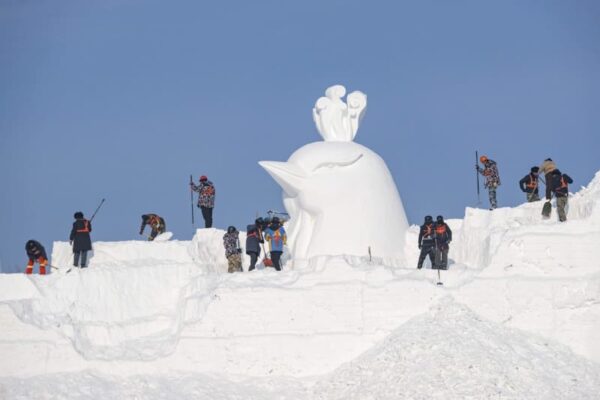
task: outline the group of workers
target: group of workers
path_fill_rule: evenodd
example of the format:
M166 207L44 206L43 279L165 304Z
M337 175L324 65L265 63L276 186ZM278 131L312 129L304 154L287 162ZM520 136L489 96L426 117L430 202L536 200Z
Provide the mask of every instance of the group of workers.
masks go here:
M266 219L260 218L256 219L254 224L247 226L246 253L250 256L251 262L249 271L254 270L264 244L265 240L269 243L270 250L269 257L265 254L263 262L266 267L274 267L277 271L281 271L281 256L283 252L283 247L287 242L287 236L282 222L278 216ZM83 213L79 211L74 214L74 219L69 240L73 253L73 267L87 268L88 251L92 251L92 244L90 234L92 227L91 221L85 218ZM197 185L190 181L190 189L199 194L197 205L201 210L206 229L212 227L213 222L212 218L216 192L214 184L204 174ZM239 241L239 233L234 226L230 226L223 238L226 256L228 261L228 272L242 271L241 247ZM29 260L25 270L25 274L32 274L35 262L39 263L39 273L43 275L47 274L48 260L46 250L40 242L32 239L27 241L25 248ZM166 232L166 223L163 217L153 213L142 214L142 222L138 233L142 236L147 225L151 230L148 241L153 241L157 236Z
M545 202L542 208L542 214L544 218L550 218L552 209L551 202L553 196L556 197L556 204L559 221L563 222L567 220L567 214L568 196L569 192L568 185L574 182L572 178L560 171L557 167L555 162L551 158L547 158L540 166L531 167L530 172L519 181L519 187L526 195L527 202L534 202L540 200L539 193L539 185L540 179L545 185ZM475 166L478 173L482 174L485 178L484 185L488 190L490 205L490 210L497 208L496 190L501 183L496 162L490 159L486 156L482 155L479 160L483 165L482 169L478 164ZM545 175L545 180L541 179L540 174Z
M568 175L561 172L551 158L547 158L541 165L532 167L529 174L522 178L519 182L520 189L525 193L528 202L540 201L539 188L540 174L545 175L545 195L546 201L543 206L542 214L545 219L550 217L552 208L550 201L555 195L559 221L567 221L568 187L573 181ZM265 267L273 266L277 271L281 271L281 257L287 238L283 223L278 216L266 219L259 218L252 224L247 226L246 253L250 258L249 272L254 270L266 240L269 244L270 252L264 256L263 263ZM451 229L444 221L443 216L439 215L434 222L432 217L428 215L420 229L418 244L420 252L417 268L422 269L424 260L429 256L433 269L447 269L449 246L452 239ZM91 221L84 218L83 212L76 212L69 239L73 252L73 266L83 268L87 268L87 252L92 250L90 234L92 230ZM206 229L212 227L216 191L214 184L203 174L197 184L190 182L190 190L198 193L198 206L201 210ZM496 162L483 155L479 158L483 168L476 164L476 171L485 177L484 186L488 191L491 211L497 208L496 190L501 183ZM242 267L241 248L239 240L239 231L233 226L229 226L223 238L226 257L228 261L228 273L243 271ZM24 273L32 275L35 262L39 262L39 274L47 274L48 260L44 247L37 240L28 240L25 247L29 260ZM152 229L147 240L152 241L159 235L167 231L165 220L157 214L150 213L142 215L142 222L139 233L142 235L147 224Z
M269 243L270 257L266 254L263 259L263 263L264 267L274 267L276 271L281 271L281 258L284 246L287 244L287 236L282 222L279 217L275 216L271 218L265 219L261 217L256 219L255 223L247 226L246 243L246 253L250 258L250 265L248 271L253 271L256 267L258 259L261 253L261 246L264 252L264 243L265 239ZM242 252L239 239L239 231L233 226L229 226L223 238L225 250L225 254L228 261L228 272L230 273L243 271L242 266L241 254Z
M74 214L75 221L73 222L69 240L73 253L73 263L74 267L87 268L87 252L93 249L90 234L92 230L91 221L87 220L82 212L79 211ZM39 274L44 275L47 273L48 259L45 248L37 241L32 239L27 241L25 247L27 255L29 260L25 272L27 274L32 274L35 262L39 263Z
M574 182L571 177L561 172L551 158L547 158L541 165L532 167L529 174L522 178L519 182L519 187L525 194L528 202L540 201L539 190L540 173L544 174L546 187L545 196L546 200L542 208L542 217L550 219L552 208L551 202L553 194L556 198L556 203L559 220L564 223L567 219L567 210L569 190L568 185ZM421 269L428 255L433 269L447 269L447 257L450 243L452 239L452 233L449 227L443 220L443 216L438 216L434 224L432 217L428 215L420 229L418 240L418 247L420 251L417 268ZM490 206L490 210L497 209L497 189L501 184L497 163L483 154L479 159L483 168L476 163L475 167L477 172L485 177L484 186L488 191Z

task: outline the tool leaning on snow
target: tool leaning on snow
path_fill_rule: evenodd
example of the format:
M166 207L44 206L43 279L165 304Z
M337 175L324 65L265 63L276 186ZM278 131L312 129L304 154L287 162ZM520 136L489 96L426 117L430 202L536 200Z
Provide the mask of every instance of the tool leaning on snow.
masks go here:
M264 254L262 262L265 267L272 267L273 265L272 261L269 257L269 253L265 250L264 241L264 236L263 232L268 228L269 223L262 217L258 217L255 221L255 225L257 230L258 240L262 249L263 254Z

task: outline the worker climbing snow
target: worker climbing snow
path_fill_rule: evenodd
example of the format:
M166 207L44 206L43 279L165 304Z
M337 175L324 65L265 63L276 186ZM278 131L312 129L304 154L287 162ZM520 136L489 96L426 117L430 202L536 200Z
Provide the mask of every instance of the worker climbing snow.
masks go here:
M546 186L545 195L546 199L551 198L552 190L550 183L552 178L551 177L552 172L557 169L556 163L550 158L546 158L539 168L539 174L545 175L545 182Z
M554 169L549 176L549 181L546 181L546 185L550 187L551 192L555 195L556 199L557 211L560 222L565 222L567 218L566 208L568 204L568 198L569 192L568 185L574 182L568 175L563 173L558 169ZM544 217L549 218L551 213L551 206L549 207L545 205L543 212ZM551 197L547 195L546 200L547 200L546 204L550 205Z

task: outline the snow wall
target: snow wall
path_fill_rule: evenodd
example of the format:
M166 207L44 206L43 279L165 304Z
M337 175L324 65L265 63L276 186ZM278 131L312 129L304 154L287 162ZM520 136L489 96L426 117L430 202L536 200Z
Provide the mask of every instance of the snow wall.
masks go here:
M600 240L600 172L588 187L571 196L568 223L540 219L542 202L488 211L467 208L465 220L449 220L455 236L450 252L451 270L442 272L443 287L436 286L437 274L432 269L416 270L418 226L411 227L406 236L404 265L390 265L366 256L318 256L302 267L290 268L290 262L280 274L271 269L227 275L222 245L223 230L199 229L191 241L148 242L96 242L88 269L64 273L72 261L68 243L55 242L51 262L60 269L50 276L0 275L0 376L20 377L92 369L105 373L126 375L170 371L215 372L259 376L279 375L308 376L330 372L375 346L392 333L401 341L403 324L439 305L454 301L488 322L521 331L566 347L580 356L600 363L600 346L596 339L600 326L600 261L592 254Z

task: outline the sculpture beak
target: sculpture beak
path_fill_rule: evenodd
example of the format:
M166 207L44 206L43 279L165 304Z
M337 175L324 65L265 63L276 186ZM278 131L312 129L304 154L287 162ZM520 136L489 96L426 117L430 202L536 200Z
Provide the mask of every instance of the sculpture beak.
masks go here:
M294 165L286 162L260 161L259 165L265 169L282 188L287 195L294 198L301 190L306 178L305 174L301 169Z

